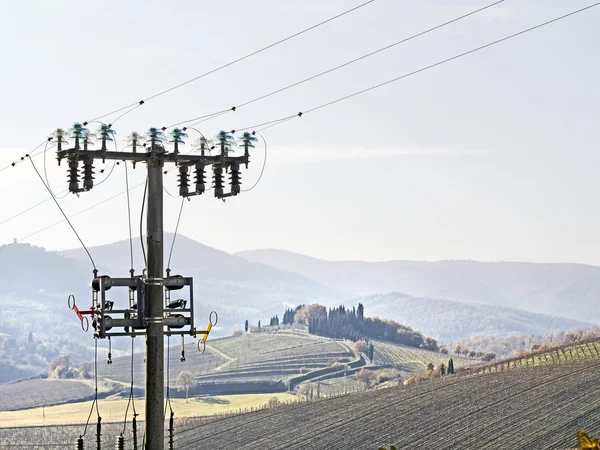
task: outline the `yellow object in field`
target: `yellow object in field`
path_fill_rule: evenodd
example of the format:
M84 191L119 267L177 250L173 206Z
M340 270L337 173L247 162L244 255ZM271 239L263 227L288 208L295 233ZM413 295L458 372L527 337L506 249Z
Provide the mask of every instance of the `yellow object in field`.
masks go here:
M578 441L578 445L580 449L585 449L600 450L600 438L596 437L595 438L591 438L587 435L583 429L577 433Z

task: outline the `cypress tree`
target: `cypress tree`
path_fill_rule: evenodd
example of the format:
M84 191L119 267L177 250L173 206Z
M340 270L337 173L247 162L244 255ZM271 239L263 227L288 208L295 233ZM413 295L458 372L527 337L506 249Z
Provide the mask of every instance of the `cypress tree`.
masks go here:
M451 358L448 363L448 366L447 373L450 375L455 373L454 368L453 359Z
M248 332L249 326L248 320L246 320L245 323L245 332Z

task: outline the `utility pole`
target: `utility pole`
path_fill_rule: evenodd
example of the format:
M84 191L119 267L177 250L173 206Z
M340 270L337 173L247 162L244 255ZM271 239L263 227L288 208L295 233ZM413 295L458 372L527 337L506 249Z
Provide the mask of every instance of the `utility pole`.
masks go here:
M94 137L83 125L76 123L70 131L74 141L74 148L64 149L68 133L58 128L53 135L59 164L65 158L68 162L69 191L76 194L93 189L94 160L109 160L135 163L146 163L147 167L147 266L141 276L135 276L133 267L129 278L111 278L105 275L99 276L95 269L92 284L92 305L89 311L80 311L75 305L74 297L69 299L69 305L77 314L82 323L82 327L86 332L87 315L91 316L95 339L109 339L114 336L146 336L146 361L145 450L164 450L164 335L182 335L182 361L184 361L184 335L201 336L197 348L203 353L208 335L218 319L216 313L211 312L207 330L196 330L194 323L193 294L193 280L179 275L171 276L168 269L164 274L163 185L163 170L166 163L174 163L179 169L178 183L180 196L187 198L205 193L205 170L212 165L214 196L220 199L238 195L241 190L240 166L249 164L249 150L257 139L250 133L244 133L238 142L245 152L240 156L230 156L236 143L232 133L220 131L213 142L201 137L198 147L200 154L181 154L179 147L187 136L186 129L173 129L169 135L174 148L172 152L165 150L163 129L150 128L145 142L142 146L143 138L134 132L128 139L133 152L108 151L107 142L113 141L115 134L110 125L102 125L99 131L100 150L88 150ZM127 287L129 291L129 304L124 308L107 299L105 293L113 287ZM171 292L189 288L189 299L171 300ZM224 171L230 174L231 192L225 192ZM195 171L195 188L190 190L190 167ZM80 172L83 176L83 186L79 182ZM214 148L219 152L215 155L209 155Z
M164 445L164 414L163 409L164 367L163 288L159 285L150 282L147 287L148 309L146 344L147 359L146 364L146 440L148 449L162 449ZM148 160L147 218L148 280L160 280L163 276L163 171L163 162L155 156Z

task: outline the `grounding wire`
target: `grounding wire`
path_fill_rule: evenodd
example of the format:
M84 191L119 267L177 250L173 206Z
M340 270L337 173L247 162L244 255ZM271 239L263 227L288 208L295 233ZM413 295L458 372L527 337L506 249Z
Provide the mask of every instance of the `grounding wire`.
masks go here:
M319 110L352 98L409 77L458 59L485 49L543 27L600 5L600 1L591 5L563 15L513 34L443 60L378 84L328 102L304 111L292 116L288 116L268 122L239 129L236 131L241 131L250 130L271 124L275 126L280 124L295 117L301 117L306 114Z
M49 188L44 181L42 176L35 165L32 159L29 158L31 164L43 185L47 189L55 203L78 239L88 256L90 260L94 270L97 270L95 263L89 251L69 219L60 205L58 201L54 196Z
M142 105L149 101L180 88L191 83L249 58L299 36L353 12L374 2L376 0L370 0L361 4L336 15L309 27L289 36L279 40L269 45L254 51L223 65L183 82L155 94L142 100L132 103L110 112L97 117L87 122L95 121L128 109Z

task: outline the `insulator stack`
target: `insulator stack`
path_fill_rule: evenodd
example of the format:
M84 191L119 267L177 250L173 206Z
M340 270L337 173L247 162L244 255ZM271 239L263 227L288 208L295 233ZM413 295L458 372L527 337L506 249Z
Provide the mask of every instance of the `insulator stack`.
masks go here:
M97 450L101 450L101 417L98 417L97 428L96 432L96 436Z
M206 182L205 173L205 164L200 163L196 163L195 168L195 183L196 185L195 190L197 194L201 194L205 192L205 186Z
M134 417L132 421L133 439L133 450L138 450L137 437L137 426L136 415L138 414L134 414Z
M213 186L214 184L215 197L219 198L223 197L224 188L223 172L223 168L219 166L213 166Z
M173 450L174 448L174 414L171 410L169 422L169 450Z
M93 158L85 158L83 161L84 166L83 167L83 186L84 190L88 191L92 189L94 184L94 173Z
M123 435L121 435L117 437L116 442L116 450L125 450L125 439Z
M73 193L79 192L79 162L75 159L71 159L69 162L68 178L69 184L69 191Z
M81 435L77 441L77 450L84 450L84 440L82 436Z
M180 166L179 169L179 177L178 175L179 182L178 187L179 185L179 194L184 197L188 196L189 192L189 180L188 167L186 166Z
M234 196L240 193L241 176L240 177L239 163L232 163L231 166L230 178L231 192Z

